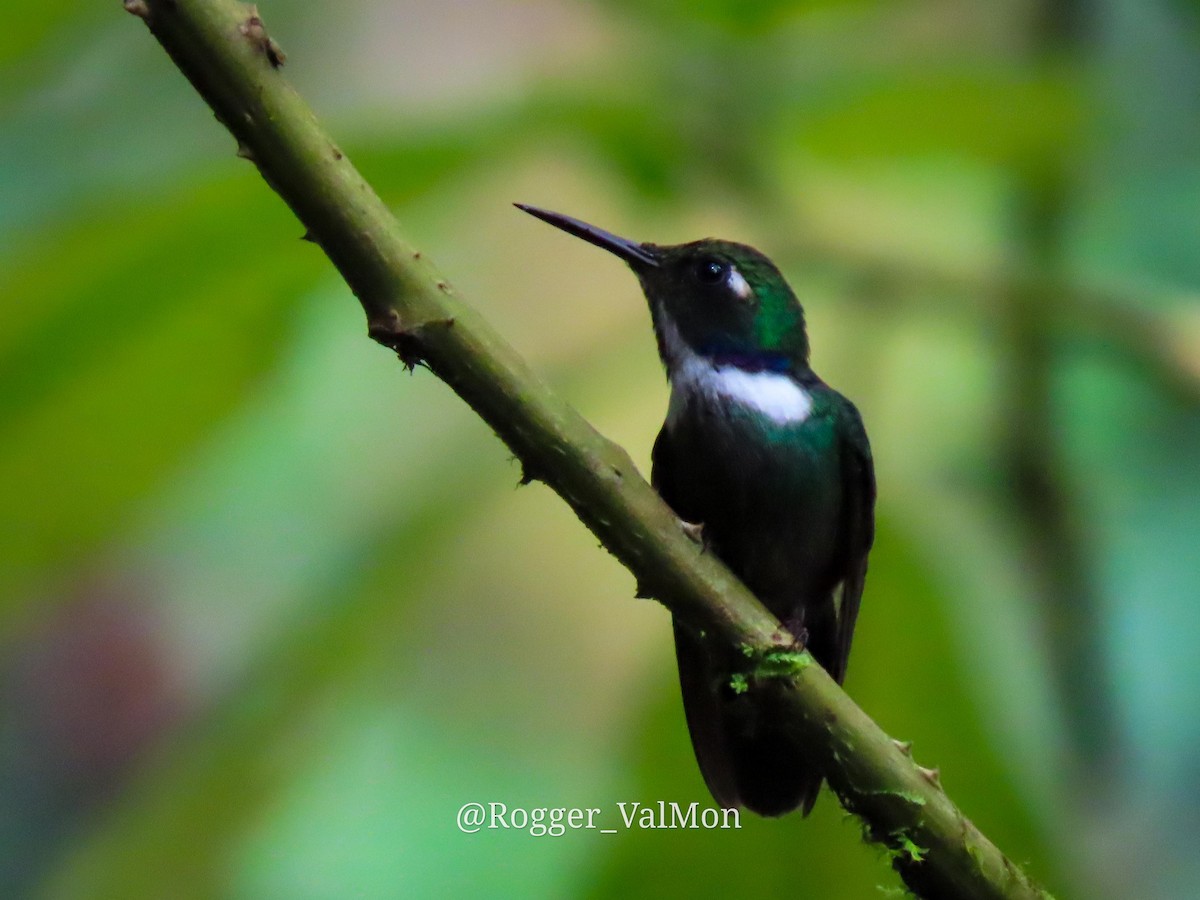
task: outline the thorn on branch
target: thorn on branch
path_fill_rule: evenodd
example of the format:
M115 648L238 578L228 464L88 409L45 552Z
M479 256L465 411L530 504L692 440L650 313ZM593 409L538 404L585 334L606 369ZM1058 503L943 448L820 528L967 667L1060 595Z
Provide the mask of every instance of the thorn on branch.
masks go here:
M317 243L317 240L310 229L306 229L304 233L302 234L300 240L312 243Z
M708 549L704 531L704 524L688 522L679 518L679 526L685 535L704 550Z
M893 739L893 743L895 746L902 754L911 758L912 754L912 741L902 741Z
M247 144L239 140L237 146L236 155L240 158L253 162L257 162L254 152Z
M926 768L918 765L917 768L920 775L929 783L936 788L941 789L940 778L940 769L936 768Z
M522 469L519 486L525 486L537 481L545 481L537 472L536 468L527 460L519 458Z
M281 48L268 34L255 6L251 6L249 16L239 27L240 32L259 50L264 53L272 68L277 69L281 67L286 60L286 55Z
M388 309L379 316L370 320L368 324L368 337L394 351L410 374L419 364L429 368L423 356L421 347L422 335L431 327L451 327L454 323L454 318L436 319L408 326L402 325L399 314L393 309Z
M149 20L150 16L150 10L145 0L124 0L123 4L125 11L144 20Z

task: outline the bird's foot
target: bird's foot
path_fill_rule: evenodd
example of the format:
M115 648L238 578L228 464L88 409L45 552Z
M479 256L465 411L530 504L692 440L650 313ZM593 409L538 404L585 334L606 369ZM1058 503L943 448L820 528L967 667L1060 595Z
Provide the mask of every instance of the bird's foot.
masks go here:
M784 620L783 624L787 630L792 636L798 649L802 650L806 649L809 638L809 634L808 629L804 626L802 618Z

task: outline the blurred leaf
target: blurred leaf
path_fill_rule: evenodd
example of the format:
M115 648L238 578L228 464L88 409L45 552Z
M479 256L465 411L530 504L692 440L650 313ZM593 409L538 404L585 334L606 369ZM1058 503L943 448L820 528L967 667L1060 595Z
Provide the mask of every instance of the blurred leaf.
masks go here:
M1065 70L1041 75L1024 68L954 68L931 66L883 73L873 78L842 84L832 84L791 109L785 134L812 153L838 160L882 159L920 155L962 155L993 164L1034 164L1069 154L1080 142L1088 115L1073 72Z
M653 199L677 199L687 184L687 175L694 167L688 160L689 143L674 117L665 115L651 104L644 103L640 97L621 98L576 96L562 99L541 113L552 121L562 114L554 130L576 135L582 142L584 152L601 160L611 167L619 180L626 182L633 191Z
M347 142L349 157L375 190L389 204L398 204L445 189L449 182L466 177L477 169L496 165L525 138L514 134L509 112L500 115L491 114L443 129L428 129L415 122L402 123L395 134L373 135L366 139Z
M59 570L67 559L79 560L121 524L124 511L154 485L211 426L244 399L248 387L274 362L288 328L288 311L325 263L318 251L294 238L299 227L254 177L212 183L155 207L128 207L44 236L9 280L5 315L9 325L0 341L0 480L7 485L0 507L7 531L0 547L0 611L7 617L41 569Z
M247 390L273 364L289 331L289 317L304 289L330 266L320 250L298 240L301 226L255 174L246 172L234 178L199 183L155 205L125 206L23 239L15 250L0 342L0 476L15 487L0 500L4 521L20 524L0 546L0 620L15 614L41 571L57 570L63 559L81 559L122 524L122 512L151 489L210 428L245 398ZM407 200L492 157L491 129L485 124L460 132L438 133L406 143L371 141L358 154L389 200Z
M21 15L10 9L4 17L5 26L0 32L0 105L47 74L52 67L71 57L84 42L93 39L95 26L104 19L116 19L121 10L119 6L111 4L105 5L79 0L55 0L38 5L35 15Z
M872 5L873 0L775 0L753 0L749 2L734 0L700 0L691 3L678 0L648 0L640 3L629 0L605 0L606 4L640 17L654 18L664 25L681 30L691 28L700 23L717 28L730 35L747 36L761 36L790 18L805 12L830 8Z
M320 743L321 735L310 731L310 718L384 656L418 661L419 652L406 644L411 601L424 581L445 562L442 550L487 493L480 488L494 481L494 472L470 454L447 451L454 471L440 471L427 479L428 493L410 505L396 507L396 517L365 538L319 591L299 604L306 611L279 640L259 653L254 664L211 710L178 737L121 797L118 803L53 874L43 893L49 897L211 897L225 894L233 846Z

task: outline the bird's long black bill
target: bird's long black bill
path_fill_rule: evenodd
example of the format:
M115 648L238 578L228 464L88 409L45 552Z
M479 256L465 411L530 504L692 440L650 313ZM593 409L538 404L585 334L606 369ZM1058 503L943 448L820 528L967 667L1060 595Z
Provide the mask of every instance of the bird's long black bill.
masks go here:
M643 245L633 241L616 235L572 217L515 202L516 207L570 234L609 251L632 264L647 266L655 266L659 264L658 258Z

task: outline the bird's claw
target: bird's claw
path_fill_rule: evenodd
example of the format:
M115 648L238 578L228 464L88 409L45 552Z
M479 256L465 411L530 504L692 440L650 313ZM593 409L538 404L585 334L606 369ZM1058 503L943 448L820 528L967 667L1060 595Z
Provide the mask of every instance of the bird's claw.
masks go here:
M785 620L783 624L793 644L797 650L806 650L809 639L809 630L805 627L803 616L802 617Z

